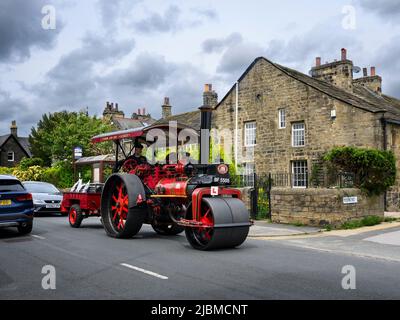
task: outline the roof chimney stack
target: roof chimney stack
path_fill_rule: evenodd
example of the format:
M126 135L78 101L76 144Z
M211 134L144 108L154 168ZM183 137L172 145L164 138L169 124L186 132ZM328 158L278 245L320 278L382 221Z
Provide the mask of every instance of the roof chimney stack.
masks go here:
M171 107L169 97L165 97L164 100L164 104L162 106L162 119L164 119L172 115L172 105Z
M353 62L347 59L347 51L344 47L341 50L341 59L336 60L336 59L332 62L327 62L321 65L321 57L317 57L316 60L315 66L312 67L310 73L313 78L325 81L345 90L351 92L353 91Z
M203 97L203 104L204 106L208 106L214 108L218 103L218 94L213 90L212 89L212 84L205 84L204 88Z
M16 123L16 122L17 121L13 120L10 127L11 134L15 136L16 138L17 136L17 128L18 130Z
M341 59L342 61L346 61L347 59L347 50L344 48L342 48L341 51Z
M380 76L376 75L376 67L371 67L370 72L370 76L368 76L368 70L367 68L363 68L363 77L358 79L356 79L352 82L355 84L366 88L380 95L382 94L382 79Z

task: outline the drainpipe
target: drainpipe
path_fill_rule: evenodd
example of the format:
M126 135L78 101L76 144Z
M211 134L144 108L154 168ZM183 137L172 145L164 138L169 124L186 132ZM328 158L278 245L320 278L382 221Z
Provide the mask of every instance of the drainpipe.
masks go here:
M383 115L381 119L382 126L383 132L383 147L384 151L387 151L387 121ZM387 209L387 191L385 191L384 196L384 210L386 213Z
M235 147L234 145L235 151L235 167L237 173L238 159L238 114L239 96L239 83L237 80L236 85L236 96L235 115Z

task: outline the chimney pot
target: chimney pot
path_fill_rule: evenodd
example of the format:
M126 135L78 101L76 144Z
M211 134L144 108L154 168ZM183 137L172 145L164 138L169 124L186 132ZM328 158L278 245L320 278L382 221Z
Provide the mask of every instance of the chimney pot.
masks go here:
M142 115L145 115L145 108L143 108L142 111Z
M139 115L141 115L141 111L139 107L137 113Z
M342 48L341 51L341 60L343 61L347 60L347 50L344 48Z
M376 68L375 67L371 67L371 76L376 76Z
M321 66L321 57L316 57L316 65L317 67Z
M363 68L363 76L366 77L368 76L368 69L367 68Z
M168 106L169 104L169 97L165 97L164 100L164 105Z
M205 84L205 87L204 92L211 92L212 90L212 84Z

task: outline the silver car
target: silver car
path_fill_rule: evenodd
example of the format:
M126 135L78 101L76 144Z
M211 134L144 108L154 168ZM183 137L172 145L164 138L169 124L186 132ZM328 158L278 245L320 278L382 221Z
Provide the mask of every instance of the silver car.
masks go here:
M34 209L35 214L42 213L61 213L61 204L63 197L62 192L58 189L52 184L44 182L26 181L22 183L28 192L32 194Z

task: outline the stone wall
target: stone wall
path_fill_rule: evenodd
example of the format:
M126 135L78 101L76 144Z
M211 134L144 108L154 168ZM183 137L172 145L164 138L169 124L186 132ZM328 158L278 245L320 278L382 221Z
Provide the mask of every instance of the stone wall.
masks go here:
M299 223L312 226L336 225L340 225L347 221L373 215L384 217L384 196L368 197L361 193L360 189L301 189L273 188L271 193L272 213L272 221L276 223ZM358 203L354 204L343 204L343 197L358 197Z

